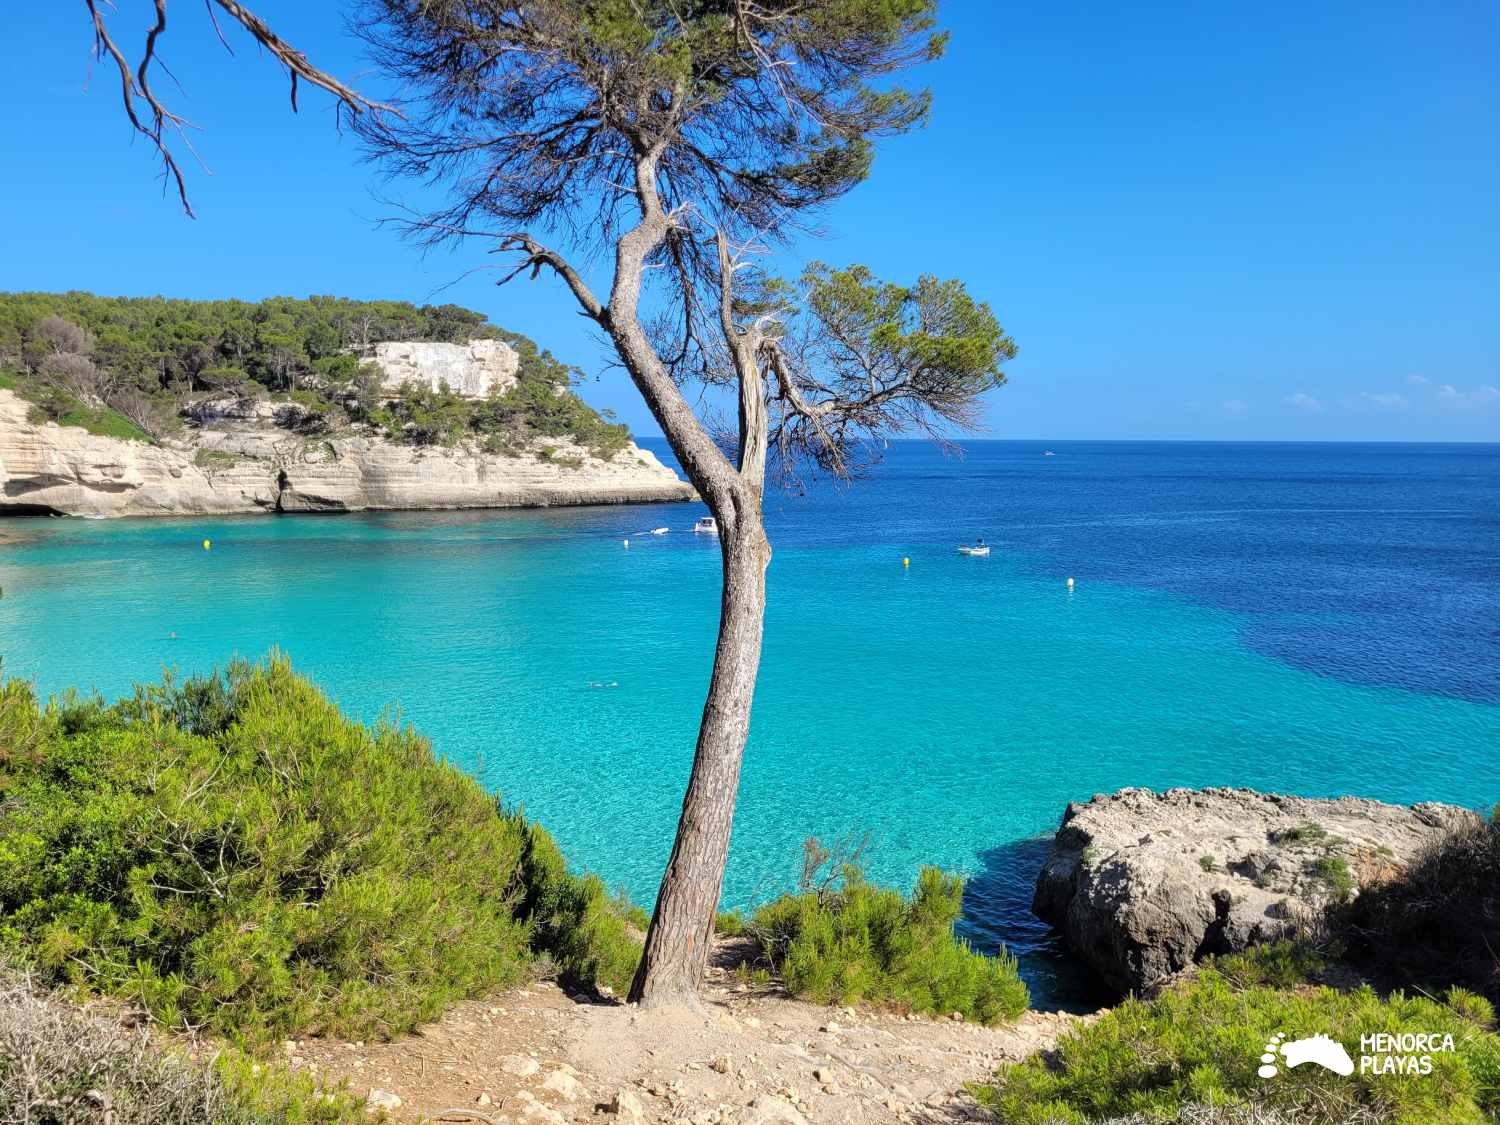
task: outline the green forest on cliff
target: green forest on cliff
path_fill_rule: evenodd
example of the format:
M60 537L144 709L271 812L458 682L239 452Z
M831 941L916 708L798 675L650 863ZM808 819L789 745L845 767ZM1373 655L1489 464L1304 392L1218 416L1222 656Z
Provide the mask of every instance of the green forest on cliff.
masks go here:
M268 398L289 403L288 423L305 432L334 433L350 426L373 427L392 440L418 444L451 444L471 437L492 452L516 452L534 437L568 437L606 457L629 442L628 430L603 418L567 388L578 373L528 338L491 325L483 314L455 305L420 306L398 301L357 301L339 297L275 298L259 301L107 297L76 291L65 293L0 293L0 387L14 390L33 405L33 417L124 439L155 441L182 429L184 408L202 398ZM519 385L480 404L427 388L407 387L399 397L378 394L378 374L358 356L369 344L393 340L459 343L478 338L501 338L520 354Z

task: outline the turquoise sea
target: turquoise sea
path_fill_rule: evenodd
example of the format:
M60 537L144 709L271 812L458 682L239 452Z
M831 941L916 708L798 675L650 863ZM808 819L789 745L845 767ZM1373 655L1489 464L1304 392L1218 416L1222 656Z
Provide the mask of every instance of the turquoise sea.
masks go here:
M874 835L867 862L874 877L908 885L924 862L969 872L965 928L978 945L1011 944L1044 1002L1081 1003L1086 989L1026 910L1041 844L1068 802L1122 786L1241 785L1312 795L1351 793L1401 802L1434 799L1484 807L1500 798L1500 447L1099 443L988 442L971 445L961 461L919 444L896 443L869 481L775 496L767 503L773 549L766 646L724 903L751 906L784 889L796 872L802 838ZM16 520L0 523L0 647L5 669L50 691L74 684L113 696L170 665L185 673L278 646L352 712L370 719L392 704L446 755L546 823L571 857L649 906L671 842L711 656L718 604L717 545L690 532L698 504L552 510L136 521ZM995 547L989 559L960 557L954 547L981 535Z

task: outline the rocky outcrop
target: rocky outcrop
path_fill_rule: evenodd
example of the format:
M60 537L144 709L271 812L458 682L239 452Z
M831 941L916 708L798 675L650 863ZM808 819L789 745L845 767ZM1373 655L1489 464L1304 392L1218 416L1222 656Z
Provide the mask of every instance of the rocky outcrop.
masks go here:
M519 353L502 341L491 339L474 339L465 344L398 341L373 344L368 358L381 369L383 387L394 392L407 382L423 383L435 391L445 384L452 392L467 398L482 399L492 392L503 393L517 384Z
M1356 894L1361 886L1388 877L1446 831L1475 815L1465 810L1433 803L1404 807L1356 798L1311 799L1224 788L1155 792L1135 787L1069 806L1037 881L1033 911L1062 932L1070 949L1120 991L1143 991L1207 955L1234 951L1287 934L1333 900Z
M632 444L605 461L572 444L549 438L516 455L489 454L469 446L441 448L400 445L366 433L337 436L303 435L285 427L276 404L225 405L202 414L186 439L157 445L93 435L81 428L28 421L29 405L9 390L0 390L0 512L73 515L94 517L390 509L438 509L644 502L691 499L694 491L651 453Z

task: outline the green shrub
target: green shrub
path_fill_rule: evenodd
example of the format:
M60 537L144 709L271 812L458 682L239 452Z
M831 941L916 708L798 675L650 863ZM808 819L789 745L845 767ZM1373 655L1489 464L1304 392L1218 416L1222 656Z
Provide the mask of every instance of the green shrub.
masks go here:
M742 936L748 932L749 924L742 910L737 909L727 912L720 912L716 915L715 924L715 933L720 936L731 937L737 937Z
M1208 967L1192 981L1148 1002L1129 998L1094 1023L1064 1036L1051 1056L1037 1056L1001 1070L993 1083L975 1093L1003 1122L1027 1125L1085 1122L1135 1114L1152 1121L1170 1121L1192 1106L1255 1106L1308 1125L1356 1120L1401 1122L1410 1125L1481 1123L1500 1111L1500 1037L1492 1031L1493 1009L1471 993L1451 992L1445 1002L1399 994L1383 999L1367 988L1343 994L1328 988L1236 988L1224 973ZM1456 1051L1433 1054L1431 1075L1361 1073L1358 1064L1360 1035L1379 1032L1452 1033ZM1357 1067L1348 1078L1309 1064L1265 1080L1256 1075L1265 1046L1278 1031L1292 1038L1324 1032L1345 1045Z
M1214 857L1207 855L1199 856L1199 865L1202 870L1209 873L1215 872L1218 868L1217 862Z
M1017 1018L1030 1001L1013 957L1002 951L996 958L976 953L954 935L953 926L961 910L962 879L926 867L909 899L896 890L871 887L853 864L844 867L840 885L781 897L755 913L749 928L793 995L824 1003L877 1002L928 1013L961 1012L966 1018L989 1024Z
M219 450L199 449L194 455L194 463L197 467L212 471L231 467L235 465L238 459L233 454Z
M640 958L642 946L629 929L644 913L609 897L597 876L571 874L556 843L539 825L527 823L520 812L508 814L509 821L525 838L521 864L521 879L526 891L519 911L533 926L532 940L534 949L546 955L567 983L584 988L606 987L622 997L628 990Z
M1310 822L1276 832L1271 836L1275 843L1313 843L1327 839L1328 833L1324 827L1315 823Z
M1459 985L1479 991L1500 1005L1500 823L1479 820L1455 829L1427 849L1392 880L1366 887L1353 902L1334 912L1333 927L1355 961L1393 982L1431 989Z
M437 1016L448 1002L521 979L536 949L587 981L598 974L615 981L625 957L598 881L570 875L543 830L501 810L473 778L434 758L425 739L385 722L368 729L347 719L281 657L260 665L236 662L224 674L146 687L112 708L94 700L37 709L28 693L6 695L0 724L28 735L31 751L0 759L0 947L21 954L51 977L136 1000L166 1025L204 1027L253 1046L298 1031L368 1039L390 1036Z
M81 427L91 434L125 440L151 442L151 436L123 415L108 407L95 409L78 404L56 416L55 420L59 425Z
M1313 982L1326 968L1323 956L1308 945L1287 939L1251 947L1238 954L1223 955L1210 962L1235 988L1261 987L1292 988Z
M1325 855L1311 864L1309 870L1316 877L1326 883L1335 899L1341 901L1349 899L1355 890L1355 880L1346 862L1340 855Z

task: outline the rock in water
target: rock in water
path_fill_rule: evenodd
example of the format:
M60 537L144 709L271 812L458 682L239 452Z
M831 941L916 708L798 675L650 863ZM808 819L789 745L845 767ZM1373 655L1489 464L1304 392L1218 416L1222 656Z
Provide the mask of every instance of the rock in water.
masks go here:
M1069 805L1037 881L1032 910L1062 932L1070 950L1120 991L1143 991L1207 955L1233 952L1285 935L1303 918L1406 865L1423 847L1476 814L1435 802L1406 807L1357 798L1309 799L1230 788L1153 790L1132 788Z

